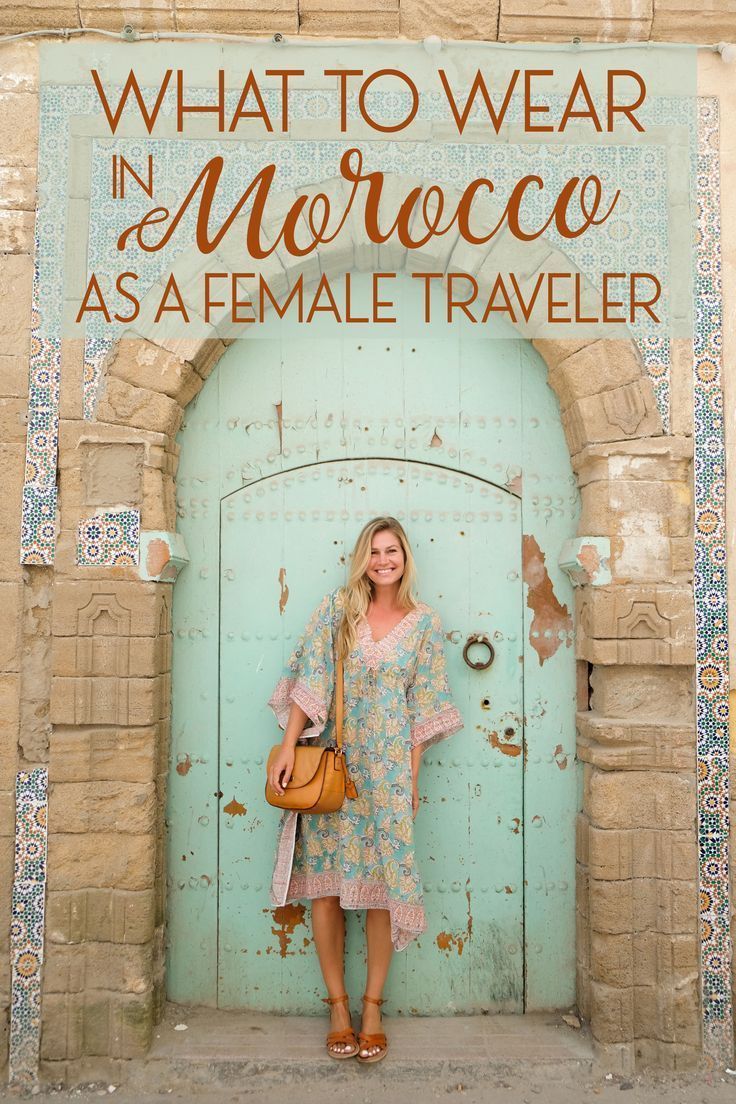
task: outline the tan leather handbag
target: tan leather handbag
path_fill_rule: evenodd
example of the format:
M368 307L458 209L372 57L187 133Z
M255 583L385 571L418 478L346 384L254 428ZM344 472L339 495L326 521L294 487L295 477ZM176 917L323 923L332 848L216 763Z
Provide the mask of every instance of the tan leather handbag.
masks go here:
M337 663L336 674L336 747L326 747L297 744L294 749L295 755L292 775L283 794L278 794L268 782L271 766L282 748L282 744L273 745L267 763L267 777L265 796L268 803L278 808L305 813L323 813L336 811L342 806L345 796L357 797L357 791L348 774L342 738L343 716L343 663L341 658Z

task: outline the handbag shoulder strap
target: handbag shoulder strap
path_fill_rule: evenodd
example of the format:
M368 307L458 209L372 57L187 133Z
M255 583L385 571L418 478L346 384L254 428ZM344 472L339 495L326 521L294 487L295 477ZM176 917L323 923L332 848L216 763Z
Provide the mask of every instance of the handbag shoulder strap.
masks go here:
M339 750L342 746L343 710L344 712L343 661L341 657L337 662L336 669L336 743Z

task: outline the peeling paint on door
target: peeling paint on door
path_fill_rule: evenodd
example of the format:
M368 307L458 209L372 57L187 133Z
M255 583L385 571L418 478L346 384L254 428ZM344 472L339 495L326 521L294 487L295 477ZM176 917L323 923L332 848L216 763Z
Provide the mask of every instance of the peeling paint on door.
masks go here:
M562 744L557 744L553 753L553 757L554 761L560 770L566 770L568 763L568 758L563 749Z
M242 816L246 814L247 810L243 804L237 801L234 796L229 803L223 807L223 812L231 816Z
M458 955L462 955L465 942L463 936L457 936L453 934L445 932L440 932L437 936L435 941L440 950L446 951L448 955L454 946L457 950Z
M556 653L564 638L568 648L572 643L573 621L566 605L562 605L555 596L551 580L545 564L545 556L534 536L524 534L522 544L523 579L528 588L527 605L534 615L530 628L530 644L538 654L540 666Z
M286 584L286 570L282 566L279 571L278 579L281 590L279 602L279 612L282 616L288 602L289 592L288 584Z
M279 953L282 958L286 957L289 953L293 954L293 951L289 952L288 948L291 942L291 938L297 925L306 925L305 916L306 909L304 905L291 903L271 909L274 925L271 930L273 935L279 939Z
M188 753L184 759L177 763L176 768L176 772L181 776L186 776L191 768L192 762L190 755Z
M466 879L467 923L464 931L457 933L442 931L435 937L435 943L439 949L446 952L447 958L454 947L458 956L462 956L463 950L472 940L473 928L473 918L471 908L471 878Z
M521 754L521 747L508 742L504 739L500 739L497 732L491 732L488 737L491 746L505 755L515 757Z
M274 403L277 416L278 437L279 445L279 453L283 453L283 406L282 402L279 402L275 404Z

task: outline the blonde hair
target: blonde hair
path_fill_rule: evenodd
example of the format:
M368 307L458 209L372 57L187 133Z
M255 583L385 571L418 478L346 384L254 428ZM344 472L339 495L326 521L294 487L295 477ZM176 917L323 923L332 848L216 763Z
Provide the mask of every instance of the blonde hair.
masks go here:
M372 543L377 532L390 531L396 536L403 549L405 561L404 571L399 584L398 599L400 606L408 611L417 607L417 601L414 594L416 575L415 562L407 536L400 522L392 516L380 516L369 521L360 532L351 555L350 568L347 582L341 589L343 613L336 640L336 658L346 658L356 645L358 623L366 615L373 593L373 586L366 573L370 560Z

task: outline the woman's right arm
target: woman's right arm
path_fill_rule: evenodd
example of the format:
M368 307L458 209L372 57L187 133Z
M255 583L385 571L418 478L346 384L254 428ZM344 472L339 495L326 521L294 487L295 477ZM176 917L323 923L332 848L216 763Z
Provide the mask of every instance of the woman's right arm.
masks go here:
M291 702L288 720L282 741L281 750L273 763L269 777L269 781L272 787L279 795L283 794L292 774L295 756L294 749L297 741L303 730L308 719L306 712L296 703Z

